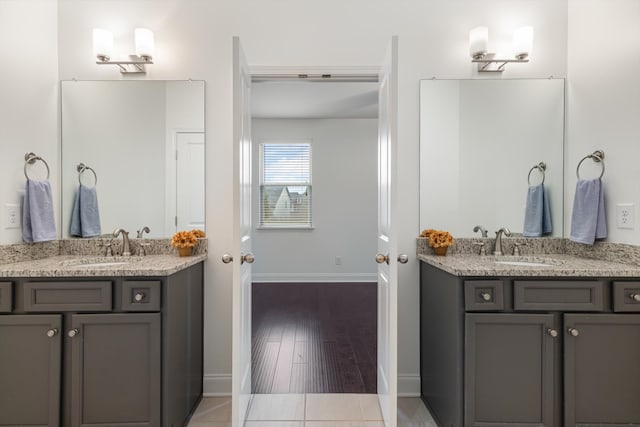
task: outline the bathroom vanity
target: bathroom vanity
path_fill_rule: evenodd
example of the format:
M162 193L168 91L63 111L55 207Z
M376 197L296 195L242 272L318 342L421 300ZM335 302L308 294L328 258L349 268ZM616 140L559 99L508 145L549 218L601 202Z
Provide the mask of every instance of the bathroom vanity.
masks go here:
M533 258L501 257L512 264L498 264L496 258L465 255L442 257L419 255L421 261L421 397L441 427L480 426L587 426L640 425L640 267L562 255Z
M176 427L184 425L202 396L203 348L203 256L180 258L168 255L135 258L135 262L59 257L0 266L0 426L30 425L39 426L156 426Z

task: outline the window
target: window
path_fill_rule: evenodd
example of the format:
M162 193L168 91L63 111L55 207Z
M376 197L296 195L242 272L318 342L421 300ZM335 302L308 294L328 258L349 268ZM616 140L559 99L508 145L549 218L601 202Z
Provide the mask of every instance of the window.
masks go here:
M311 204L311 143L261 143L260 148L260 164L261 168L260 181L260 226L267 228L296 228L312 226Z

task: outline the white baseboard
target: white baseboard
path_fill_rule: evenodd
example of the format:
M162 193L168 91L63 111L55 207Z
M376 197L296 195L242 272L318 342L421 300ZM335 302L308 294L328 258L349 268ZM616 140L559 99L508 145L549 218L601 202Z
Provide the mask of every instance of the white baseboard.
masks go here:
M231 396L232 392L232 376L229 374L205 374L203 381L203 396L207 397L224 396Z
M420 375L416 374L398 374L398 397L420 397L421 385Z
M254 273L252 277L252 282L272 282L276 283L289 282L318 282L322 283L326 282L330 283L339 282L377 282L377 275L374 273Z
M208 374L204 376L204 389L203 394L205 397L226 396L230 396L232 389L232 379L231 375L221 374ZM402 374L398 376L398 397L420 397L420 375Z

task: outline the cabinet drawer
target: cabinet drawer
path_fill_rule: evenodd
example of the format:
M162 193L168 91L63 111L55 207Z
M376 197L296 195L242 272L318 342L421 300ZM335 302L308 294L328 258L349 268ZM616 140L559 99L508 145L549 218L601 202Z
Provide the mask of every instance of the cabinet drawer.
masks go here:
M503 282L499 280L467 280L465 283L465 309L468 311L495 311L504 309L503 286Z
M640 312L640 282L637 281L633 282L613 282L613 306L615 312Z
M150 311L160 311L161 287L161 281L124 281L122 291L122 309L125 311L143 312Z
M0 313L4 313L11 312L13 307L12 300L12 282L0 282Z
M603 311L604 289L604 283L599 281L516 281L514 283L514 309L526 311L537 310L570 311Z
M80 281L78 282L25 282L24 287L24 311L29 312L63 312L67 311L80 312L106 312L112 310L112 281Z

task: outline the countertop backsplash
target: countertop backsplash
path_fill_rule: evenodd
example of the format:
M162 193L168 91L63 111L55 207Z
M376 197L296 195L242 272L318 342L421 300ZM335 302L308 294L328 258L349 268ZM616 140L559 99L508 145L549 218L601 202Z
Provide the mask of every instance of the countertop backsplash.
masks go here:
M597 242L593 245L587 245L573 242L568 239L547 237L539 238L513 237L503 237L502 242L504 255L513 255L514 243L520 243L520 255L525 256L530 255L563 254L576 256L584 258L637 265L640 265L640 246L620 243ZM452 255L460 254L465 255L479 255L479 247L474 243L485 243L485 250L487 255L492 255L496 238L457 238L452 246L448 248L448 253ZM433 248L429 247L427 238L417 237L417 254L433 255Z
M92 239L68 239L37 243L20 243L5 245L0 245L0 264L35 260L62 255L81 255L104 256L106 251L105 244L111 242L114 254L118 254L122 246L122 239L108 238L94 238ZM135 252L133 256L138 256L141 241L148 245L146 251L146 255L164 255L177 254L177 250L170 245L171 239L130 239L131 245ZM193 252L194 255L206 254L208 243L206 237L198 240Z

